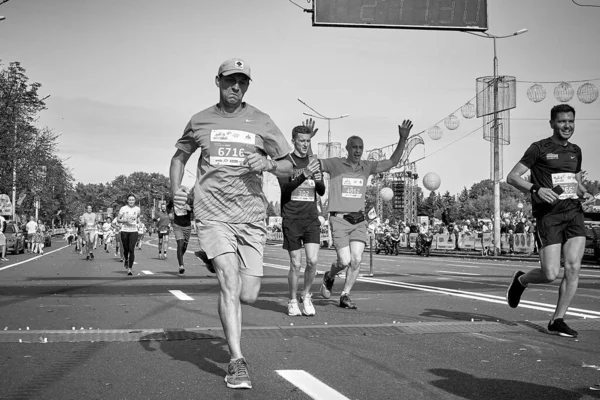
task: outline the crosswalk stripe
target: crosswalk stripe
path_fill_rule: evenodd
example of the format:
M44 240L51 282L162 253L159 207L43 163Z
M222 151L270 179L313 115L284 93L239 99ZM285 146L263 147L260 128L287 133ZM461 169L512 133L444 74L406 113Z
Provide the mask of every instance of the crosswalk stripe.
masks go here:
M169 290L169 292L170 292L179 299L185 301L193 301L194 299L186 294L179 290Z
M304 370L277 370L276 372L285 379L301 390L313 399L318 400L350 400L348 398L322 382Z

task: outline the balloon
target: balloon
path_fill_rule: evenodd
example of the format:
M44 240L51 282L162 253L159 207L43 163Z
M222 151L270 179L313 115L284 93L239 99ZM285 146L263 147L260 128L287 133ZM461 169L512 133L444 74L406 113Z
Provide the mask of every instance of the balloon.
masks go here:
M441 183L441 179L436 173L430 172L423 177L423 184L425 188L431 191L435 191L436 190L440 187Z
M389 201L391 200L393 196L393 192L391 188L387 187L383 187L380 192L381 198L385 201Z

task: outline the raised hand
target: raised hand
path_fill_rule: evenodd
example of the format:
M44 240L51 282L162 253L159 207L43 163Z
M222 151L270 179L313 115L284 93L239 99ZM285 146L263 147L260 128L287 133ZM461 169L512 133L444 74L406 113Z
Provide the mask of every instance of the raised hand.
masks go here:
M318 130L318 128L315 129L315 122L312 118L308 118L307 120L302 122L302 125L308 127L311 131L311 138L315 136Z
M402 124L398 126L399 132L400 140L406 140L408 137L413 126L413 124L411 120L404 120Z

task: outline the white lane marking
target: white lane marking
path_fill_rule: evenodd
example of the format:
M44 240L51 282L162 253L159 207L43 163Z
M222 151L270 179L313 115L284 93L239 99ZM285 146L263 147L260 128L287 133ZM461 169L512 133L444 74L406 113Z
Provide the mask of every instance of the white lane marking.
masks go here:
M593 275L583 274L579 274L580 277L587 277L600 278L600 275Z
M180 300L187 301L193 301L194 299L186 294L179 290L169 290L169 292L170 292Z
M415 284L399 281L386 280L376 278L358 277L357 281L367 282L371 283L417 290L422 291L449 295L452 296L472 299L506 305L506 301L504 297L480 293L469 292L423 285ZM519 307L543 311L552 313L555 309L555 305L524 300L521 300ZM600 312L591 310L573 308L569 308L568 315L576 316L584 318L600 318ZM284 267L276 264L264 263L265 266L285 270L289 269L289 267Z
M44 254L36 256L32 258L27 259L14 264L8 265L4 267L0 268L0 270L2 270L14 267L23 264L27 262L33 261L45 256L61 250L71 246L67 245L49 252L45 252Z
M465 275L474 276L481 276L481 274L469 273L461 272L445 271L441 271L439 270L435 272L441 273L448 274Z
M277 373L285 379L301 390L313 399L318 400L350 400L348 398L322 382L304 370L276 370Z
M359 278L356 280L373 283L377 283L390 286L407 288L417 290L436 293L440 293L452 296L472 299L501 304L506 304L505 297L448 289L443 289L429 286L414 284L403 282L398 282L372 278ZM549 312L554 312L555 305L543 303L521 300L519 307ZM600 312L582 309L572 308L566 313L569 315L587 318L600 318Z
M141 270L142 273L148 275L153 275L154 273L150 271L146 270Z

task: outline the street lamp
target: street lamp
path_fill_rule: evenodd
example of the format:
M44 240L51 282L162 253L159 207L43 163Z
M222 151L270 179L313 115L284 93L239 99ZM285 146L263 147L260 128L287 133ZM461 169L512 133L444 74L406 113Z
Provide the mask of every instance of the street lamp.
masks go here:
M331 158L331 131L330 126L331 120L335 120L345 118L349 116L349 114L344 114L340 116L336 117L327 117L317 111L302 100L302 99L298 98L298 101L313 111L316 115L305 112L302 113L307 116L319 119L327 120L328 124L328 129L327 152L327 158Z
M494 247L496 255L500 253L500 159L498 111L498 61L496 47L496 39L508 38L522 34L528 31L527 29L521 29L509 35L499 36L490 34L486 32L478 33L468 31L465 33L484 38L493 39L494 58L493 59L494 83L493 101L494 101L492 144L493 152L494 203Z

